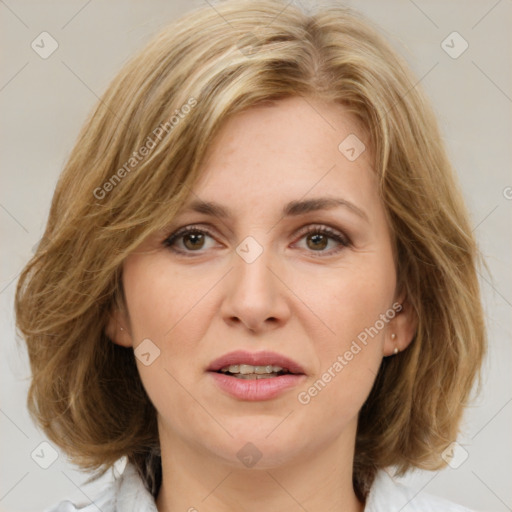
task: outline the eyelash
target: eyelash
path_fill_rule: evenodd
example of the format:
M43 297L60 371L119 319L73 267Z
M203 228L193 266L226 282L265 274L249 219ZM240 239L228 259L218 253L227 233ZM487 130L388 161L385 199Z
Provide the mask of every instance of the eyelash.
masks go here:
M339 252L350 245L350 242L348 238L342 234L326 226L320 225L321 226L315 225L309 227L301 233L299 240L309 235L314 235L318 234L325 235L339 243L342 246L328 251L311 251L315 257L320 257L331 256ZM213 238L215 238L209 229L202 227L201 228L189 226L178 230L178 231L172 234L163 241L163 245L174 252L187 257L195 257L202 254L200 251L192 251L177 249L174 246L175 242L179 239L189 234L205 234ZM198 253L195 255L192 253Z

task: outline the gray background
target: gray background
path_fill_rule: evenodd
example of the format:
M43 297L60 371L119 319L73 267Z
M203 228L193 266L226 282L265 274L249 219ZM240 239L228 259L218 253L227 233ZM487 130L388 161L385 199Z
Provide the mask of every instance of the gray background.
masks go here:
M121 65L163 25L190 9L206 2L152 0L147 2L82 0L44 2L0 0L0 35L3 52L3 64L0 82L1 136L1 161L0 220L2 227L0 290L2 335L0 426L1 434L0 511L38 511L64 499L91 501L111 476L106 476L96 484L82 485L87 477L67 462L65 454L56 449L57 460L45 470L30 457L33 452L49 457L50 449L37 447L46 437L30 422L25 404L30 374L26 352L16 346L12 305L16 279L42 234L56 181L85 118ZM475 232L492 274L481 273L481 281L489 331L490 351L484 368L484 391L467 413L459 442L467 452L457 448L454 466L440 472L415 472L403 480L418 490L439 495L482 511L512 511L512 488L510 484L510 462L512 455L511 316L512 300L510 263L511 239L512 178L511 173L511 42L512 0L451 1L401 0L389 1L363 0L347 2L379 24L401 54L405 56L433 103L451 157L458 172L471 214ZM45 30L58 42L58 50L44 60L30 47L33 40ZM442 41L456 30L470 46L456 59L443 50ZM452 51L460 50L461 41L454 40Z

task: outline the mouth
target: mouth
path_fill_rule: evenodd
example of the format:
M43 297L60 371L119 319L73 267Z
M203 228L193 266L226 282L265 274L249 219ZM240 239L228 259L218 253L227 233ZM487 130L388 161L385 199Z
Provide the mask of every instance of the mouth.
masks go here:
M305 371L300 365L288 357L272 352L264 352L254 353L243 351L236 351L225 355L213 361L207 369L208 373L212 375L213 380L220 390L237 399L247 401L268 400L276 397L288 389L294 387L306 379Z
M268 351L258 352L238 351L234 351L218 358L211 363L207 370L243 379L257 379L277 377L286 374L305 374L304 370L297 362L286 356L276 353Z
M241 379L251 380L260 379L272 378L291 373L288 369L273 365L257 366L246 364L236 364L227 366L216 372Z

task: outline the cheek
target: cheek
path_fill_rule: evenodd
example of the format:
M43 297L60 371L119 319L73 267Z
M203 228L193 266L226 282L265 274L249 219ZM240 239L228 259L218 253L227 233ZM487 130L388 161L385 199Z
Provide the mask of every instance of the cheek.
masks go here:
M195 340L201 340L204 336L204 332L210 323L211 312L216 310L211 306L205 292L218 280L217 276L209 274L198 280L191 273L177 272L173 269L165 255L132 255L125 263L123 270L123 282L132 332L133 343L136 349L143 340L150 339L156 348L144 340L149 349L151 364L145 365L142 359L136 358L136 362L142 382L152 402L159 411L189 406L190 398L184 389L189 389L194 376L188 370L199 349Z
M326 334L316 337L315 349L319 363L314 376L302 390L304 393L299 401L317 414L337 424L355 416L369 394L383 357L384 337L388 323L394 316L393 303L396 275L391 251L377 251L359 257L359 265L348 265L344 268L336 269L335 277L327 281L323 292L309 295L312 304L311 308L318 312L321 319L329 328Z
M387 324L381 317L392 319L391 307L394 289L392 279L371 279L363 281L361 276L351 274L331 292L332 301L323 304L324 320L333 332L317 338L315 348L318 359L317 371L301 389L297 399L300 409L304 408L307 416L319 418L324 425L328 425L333 436L357 415L370 392L378 372L383 356L384 335Z
M369 328L373 334L375 326L379 332L371 338L380 340L387 324L382 322L381 315L386 315L392 305L394 296L396 275L394 269L392 258L382 258L378 261L374 261L373 255L369 255L358 265L349 265L331 272L328 279L324 279L320 276L313 277L302 281L303 295L307 297L309 304L328 329L323 331L328 334L322 337L325 350L331 354L346 349L359 335L362 339ZM318 282L322 282L323 286L319 287ZM314 284L316 288L312 288L309 284Z
M123 270L123 282L130 320L137 367L140 378L150 400L160 415L164 411L183 410L190 406L190 398L185 390L190 387L186 379L186 373L181 371L190 361L190 344L175 342L170 351L169 340L174 339L178 342L183 336L192 336L186 329L187 313L198 299L192 301L194 293L185 293L177 284L178 278L172 274L165 262L157 262L157 257L134 256L131 260L127 261ZM144 345L148 348L141 353L150 352L149 361L143 357L137 357L137 347ZM195 421L204 421L199 412L194 410L186 417ZM185 424L181 428L185 433Z
M161 345L181 331L186 330L188 339L194 337L194 328L199 328L198 323L191 325L190 319L194 313L200 310L208 302L203 300L204 290L210 288L215 276L203 280L204 284L199 285L197 278L178 272L173 269L165 255L137 256L126 262L123 272L123 280L135 345L145 338L154 339L157 344Z

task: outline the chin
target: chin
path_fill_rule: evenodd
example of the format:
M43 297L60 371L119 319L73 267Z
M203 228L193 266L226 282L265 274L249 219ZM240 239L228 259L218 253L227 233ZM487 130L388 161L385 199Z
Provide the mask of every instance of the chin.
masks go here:
M217 456L223 459L226 464L237 469L269 469L279 467L291 462L301 453L308 450L307 445L302 446L306 438L298 432L290 429L291 424L286 427L279 425L285 416L277 418L273 416L258 416L238 418L236 422L224 424L233 437L223 436L218 445L210 446L210 450ZM285 419L283 423L289 420Z

